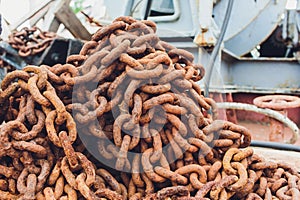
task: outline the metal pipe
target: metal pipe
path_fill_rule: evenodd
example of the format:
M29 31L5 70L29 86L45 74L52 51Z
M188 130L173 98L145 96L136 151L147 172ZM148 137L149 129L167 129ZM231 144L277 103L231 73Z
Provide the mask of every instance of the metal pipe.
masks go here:
M208 97L209 95L209 89L212 73L214 67L215 61L220 50L221 45L223 41L224 36L229 22L229 20L233 5L234 0L229 0L225 15L223 24L222 25L220 34L215 46L211 54L210 59L207 66L207 72L206 77L204 81L205 92L205 96Z
M148 19L155 22L169 22L178 20L180 16L181 12L180 8L180 4L179 0L173 0L174 12L174 14L169 16L157 16L151 17L151 15Z
M224 102L220 103L217 103L218 108L230 109L234 109L250 111L263 114L267 116L275 119L281 122L291 129L293 131L293 135L291 139L285 143L291 143L291 144L295 143L298 139L299 135L299 129L296 124L287 117L281 114L276 111L270 109L264 108L258 108L258 107L254 105L241 103L231 102Z
M292 151L300 152L300 146L298 146L290 144L286 144L275 142L264 141L260 141L252 140L250 146L257 147L269 148L281 150Z
M147 0L146 9L144 15L143 20L147 20L147 19L149 15L151 10L152 0Z

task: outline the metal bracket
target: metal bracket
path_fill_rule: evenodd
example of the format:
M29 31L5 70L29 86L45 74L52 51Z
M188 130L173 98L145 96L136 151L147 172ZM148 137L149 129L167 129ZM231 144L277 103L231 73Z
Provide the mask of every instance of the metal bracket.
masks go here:
M35 65L47 64L46 65L52 66L59 63L62 64L66 63L66 58L70 55L79 53L80 50L83 45L83 43L79 40L73 39L57 38L52 41L50 45L43 53L40 57L35 58L33 62L34 62Z
M7 42L1 41L0 44L0 59L7 63L9 65L15 68L16 69L21 69L27 65L27 63L19 56L17 51L13 48Z

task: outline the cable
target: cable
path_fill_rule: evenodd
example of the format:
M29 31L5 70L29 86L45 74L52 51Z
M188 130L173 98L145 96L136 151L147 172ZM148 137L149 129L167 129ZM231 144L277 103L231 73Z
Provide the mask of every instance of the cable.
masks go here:
M222 25L220 34L215 46L211 54L210 59L207 66L208 72L204 81L204 86L205 94L204 94L207 98L209 95L209 90L212 73L216 59L222 43L229 21L229 20L233 5L233 0L229 0L225 15L223 24Z
M258 141L255 140L251 141L251 142L250 146L257 147L270 148L274 149L281 150L293 151L300 152L300 146L293 145L291 144L287 144L275 142L263 141Z
M132 9L130 11L130 15L131 17L134 11L135 13L135 11L139 5L139 4L143 2L143 0L140 0L140 1L135 4L137 5L134 5Z
M152 0L148 0L147 3L145 13L143 20L147 20L148 17L150 13L152 2Z

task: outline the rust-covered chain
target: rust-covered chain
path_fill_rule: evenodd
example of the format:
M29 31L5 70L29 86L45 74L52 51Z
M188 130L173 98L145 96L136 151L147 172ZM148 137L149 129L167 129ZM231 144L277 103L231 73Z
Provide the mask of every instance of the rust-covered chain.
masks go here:
M197 83L204 75L204 67L193 63L193 55L185 50L178 49L159 39L156 34L156 25L150 21L139 21L129 17L119 17L110 25L101 27L93 36L91 41L86 42L78 55L72 55L67 58L67 64L59 64L52 66L28 66L23 69L8 73L1 83L0 100L1 113L0 138L0 199L118 199L198 199L299 199L299 175L294 168L284 163L267 161L255 154L249 146L251 139L251 133L245 128L227 121L217 120L217 109L214 100L203 97L201 88ZM213 116L207 113L210 109L214 112Z
M45 50L50 44L57 35L54 33L40 30L38 27L35 26L30 28L25 27L23 28L19 31L15 31L10 34L8 39L8 43L15 49L19 51L18 52L21 57L25 57L37 54Z

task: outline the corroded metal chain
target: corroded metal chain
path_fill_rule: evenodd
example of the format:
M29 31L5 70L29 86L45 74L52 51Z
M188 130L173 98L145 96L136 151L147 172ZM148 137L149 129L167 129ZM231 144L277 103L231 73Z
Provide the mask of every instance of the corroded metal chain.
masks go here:
M68 57L67 64L59 64L52 66L28 66L23 69L8 73L1 83L0 100L1 113L0 138L0 196L4 199L117 199L191 199L279 199L299 199L299 176L296 170L286 164L267 161L255 154L249 146L252 134L245 128L227 121L216 120L217 110L215 102L201 94L201 89L197 83L204 75L204 67L193 63L193 55L186 51L178 49L159 39L155 34L156 25L149 21L138 21L130 17L119 17L110 25L100 28L94 35L91 41L86 42L79 54ZM213 109L214 115L207 114L209 109Z
M34 27L30 28L24 27L26 28L23 28L19 31L11 32L13 33L9 35L8 42L12 47L16 49L21 57L26 57L28 56L37 54L45 50L50 44L57 36L56 34L52 32L48 32L40 30L38 27Z

